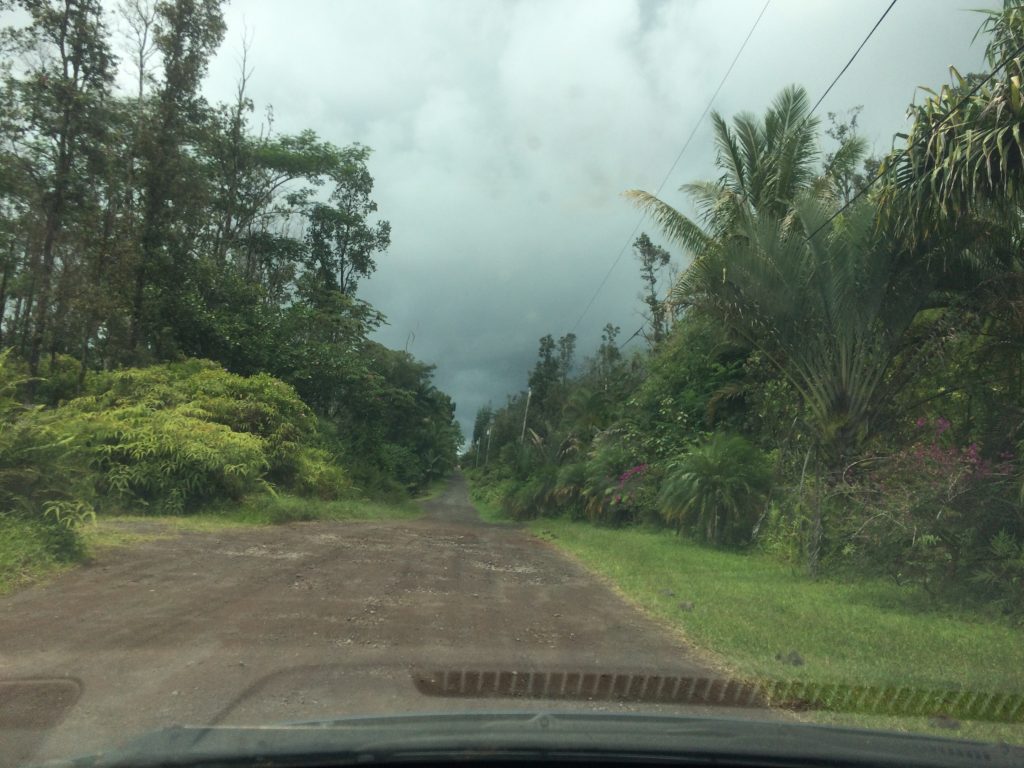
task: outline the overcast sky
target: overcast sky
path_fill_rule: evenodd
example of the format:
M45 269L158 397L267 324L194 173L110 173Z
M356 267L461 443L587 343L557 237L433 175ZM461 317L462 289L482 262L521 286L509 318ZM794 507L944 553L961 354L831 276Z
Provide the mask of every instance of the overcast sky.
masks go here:
M593 352L605 322L622 326L622 341L641 325L637 265L629 248L577 328L580 316L641 217L620 194L630 188L657 190L763 5L763 0L538 0L534 1L236 0L226 8L229 33L210 71L206 94L213 100L231 100L244 33L250 36L251 94L259 114L272 104L277 132L311 129L338 145L360 142L374 148L370 165L381 215L392 223L393 244L359 292L389 317L377 339L437 365L436 383L458 402L457 416L468 436L476 408L525 387L541 335L578 332L580 356ZM863 104L862 131L880 154L889 148L918 86L947 83L950 64L963 71L983 71L982 43L971 43L981 17L964 9L997 5L977 0L900 0L819 110L821 114ZM713 107L728 117L741 109L760 112L782 87L798 82L816 101L884 10L890 0L773 0ZM661 194L685 210L680 184L713 175L710 131L706 119Z

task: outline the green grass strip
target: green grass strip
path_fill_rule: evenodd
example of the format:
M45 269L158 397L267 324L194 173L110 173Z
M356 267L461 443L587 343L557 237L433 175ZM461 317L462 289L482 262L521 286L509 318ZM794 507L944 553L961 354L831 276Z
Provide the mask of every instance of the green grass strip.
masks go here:
M923 710L918 701L908 700L890 716L898 702L891 690L923 691L933 698L948 692L965 694L949 701L951 718L981 715L970 708L987 702L1006 717L1017 717L1014 706L1001 707L1000 702L1018 701L1024 690L1024 631L978 614L942 612L924 604L919 594L885 581L815 581L761 554L718 551L697 545L664 531L602 528L560 519L539 519L530 524L531 531L577 557L583 564L611 581L627 598L682 632L697 647L711 653L715 661L738 677L766 681L787 681L779 685L807 684L805 691L842 691L854 706L855 714L826 712L809 715L816 721L936 732L1024 743L1024 725L964 721L956 734L936 727L926 718L912 717ZM854 698L857 688L886 692L878 698ZM887 697L893 700L888 709L877 702ZM783 698L796 690L775 692Z

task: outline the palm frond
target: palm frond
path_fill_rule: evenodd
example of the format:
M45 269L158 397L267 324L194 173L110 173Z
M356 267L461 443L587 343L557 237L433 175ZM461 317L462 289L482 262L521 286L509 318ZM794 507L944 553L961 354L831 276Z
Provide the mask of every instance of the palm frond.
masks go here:
M667 238L695 256L705 252L713 241L697 224L674 208L653 195L641 190L629 190L625 194L636 206L647 213L657 224Z

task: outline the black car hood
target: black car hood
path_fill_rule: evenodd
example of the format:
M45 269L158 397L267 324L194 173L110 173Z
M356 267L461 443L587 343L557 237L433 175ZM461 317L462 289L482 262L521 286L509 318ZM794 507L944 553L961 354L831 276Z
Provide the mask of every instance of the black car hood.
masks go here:
M46 765L70 768L104 768L108 766L176 766L237 764L290 765L527 759L552 762L622 760L641 762L672 760L763 765L813 764L892 766L1024 766L1024 748L905 734L790 723L717 718L559 712L476 713L367 717L255 727L174 727L148 733L116 751Z

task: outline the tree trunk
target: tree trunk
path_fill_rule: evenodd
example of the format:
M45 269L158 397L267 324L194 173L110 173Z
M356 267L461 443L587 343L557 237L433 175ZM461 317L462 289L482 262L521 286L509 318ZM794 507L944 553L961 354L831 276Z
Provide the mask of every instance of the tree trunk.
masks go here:
M12 242L9 251L8 259L4 263L2 279L0 279L0 348L3 344L3 322L6 314L7 292L10 271L13 267L14 253L14 246Z
M815 507L812 516L810 537L808 551L808 573L813 579L819 575L820 567L820 557L823 534L822 503L820 487L816 492Z
M80 353L80 363L78 377L78 390L79 394L83 393L88 364L88 357L89 345L91 338L91 330L88 325L83 329Z
M36 275L38 259L33 257L30 267L30 276L28 292L22 305L22 313L19 325L19 347L21 356L25 357L27 353L29 341L29 336L31 328L31 319L35 298Z
M68 130L69 117L65 115L64 130L60 138L57 166L54 178L54 186L47 216L41 254L38 291L35 303L34 321L28 358L30 380L27 384L27 392L30 400L34 394L35 386L34 380L38 373L40 356L45 335L54 267L56 242L61 229L65 203L65 194L71 167Z

